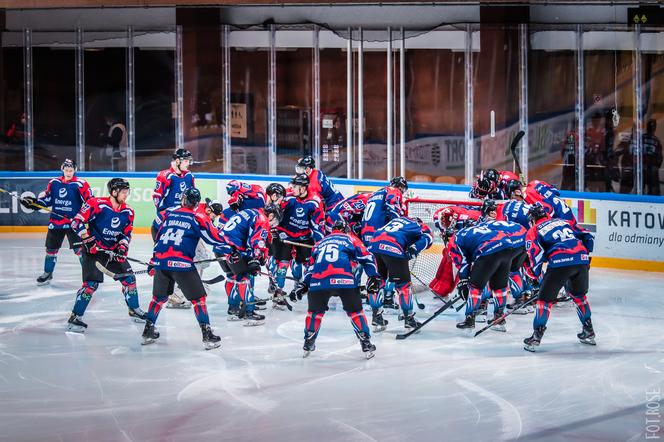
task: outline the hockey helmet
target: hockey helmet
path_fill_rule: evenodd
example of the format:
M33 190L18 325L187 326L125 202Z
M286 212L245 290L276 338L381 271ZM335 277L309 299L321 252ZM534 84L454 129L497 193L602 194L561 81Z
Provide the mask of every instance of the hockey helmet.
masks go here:
M276 195L283 197L286 195L286 191L283 185L282 185L278 183L272 183L267 186L266 190L266 194L269 196Z
M200 203L201 199L201 195L198 189L194 187L190 187L182 193L182 205L189 207L194 207Z
M485 199L482 204L480 211L482 215L483 216L487 216L490 212L494 212L497 211L497 204L495 200L489 199Z
M297 185L301 186L308 187L310 181L308 175L302 173L296 175L292 178L291 183L293 185Z
M403 177L402 176L399 176L392 178L390 182L390 186L393 187L401 189L402 192L405 192L408 188L407 180Z
M278 225L281 221L283 217L283 212L281 208L281 207L276 204L272 203L266 205L263 209L264 214L267 216L271 214L273 215L273 219L276 221L274 225L274 226Z
M548 218L549 216L544 208L540 203L536 203L529 208L528 214L528 218L529 222L534 223L538 220L544 218Z
M128 181L123 178L113 178L107 182L107 189L110 195L113 195L114 190L115 191L120 191L126 189L130 189L130 185Z
M218 216L222 214L223 210L223 204L216 200L212 200L208 198L205 198L205 201L206 205L212 212L213 213Z
M336 219L333 224L332 227L332 231L339 231L344 233L348 233L349 231L349 227L347 222L343 217L339 217L341 218Z
M189 150L182 148L177 148L172 157L173 160L187 160L191 161L193 158L191 153Z
M67 159L64 160L61 166L61 170L63 170L66 168L73 168L76 172L77 168L77 164L75 160L67 158Z

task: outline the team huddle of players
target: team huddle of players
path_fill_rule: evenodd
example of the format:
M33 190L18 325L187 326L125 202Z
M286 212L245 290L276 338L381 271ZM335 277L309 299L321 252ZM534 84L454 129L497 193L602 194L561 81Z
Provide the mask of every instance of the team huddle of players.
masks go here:
M345 199L309 156L300 159L288 189L275 182L264 188L232 180L227 186L228 206L201 196L189 167L192 157L186 149L176 149L170 168L159 173L153 196L157 214L151 230L155 250L146 270L134 271L129 262L142 262L127 256L132 235L134 212L127 204L130 183L118 177L107 182L108 197L94 197L86 182L75 176L76 164L68 159L62 165L63 176L52 179L39 198L23 197L20 204L32 209L44 206L51 210L43 274L36 281L42 285L51 279L64 236L81 260L83 281L66 327L69 331L82 333L88 328L81 318L105 274L120 282L131 319L144 323L143 344L151 344L160 338L155 325L162 308L193 308L206 350L220 346L220 339L211 329L206 300L211 284L223 280L228 302L228 320L261 326L266 317L259 313L271 301L273 309L292 309L291 303L309 296L304 332L304 356L315 350L315 342L331 296L339 297L367 359L374 355L370 326L363 309L364 288L372 312L371 323L375 332L386 330L385 308L400 308L405 329L418 330L422 325L415 319L409 262L433 244L433 233L423 220L407 216L403 199L408 186L404 177L395 177L387 186L372 193L359 193ZM587 299L589 258L594 237L580 228L555 187L540 181L533 181L524 188L516 175L489 169L478 177L470 196L484 200L479 212L461 205L444 207L434 214L434 222L458 271L455 285L466 301L466 319L456 327L472 330L489 297L494 296L494 317L490 322L494 329L505 331L505 307L518 311L536 299L533 335L524 340L526 350L534 351L543 336L550 310L563 286L574 301L584 330L577 336L584 343L595 344ZM146 272L153 276L153 297L146 312L139 307L135 275ZM254 295L255 277L268 276L270 299L262 299ZM202 279L203 270L214 262L221 266L222 275L207 281ZM293 291L285 293L286 279L294 280ZM514 301L507 306L508 290ZM212 258L203 242L212 247Z

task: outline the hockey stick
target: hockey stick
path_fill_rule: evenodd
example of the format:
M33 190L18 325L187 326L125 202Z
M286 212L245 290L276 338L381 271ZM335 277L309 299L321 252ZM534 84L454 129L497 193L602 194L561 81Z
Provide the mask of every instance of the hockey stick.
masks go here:
M532 298L516 307L510 311L501 315L497 318L487 321L487 325L481 329L474 333L474 337L476 337L487 330L493 326L495 322L498 322L503 320L510 315L516 311L530 304L534 301L538 299L538 296L533 296Z
M30 203L31 206L39 209L44 210L54 215L63 219L69 219L67 217L52 211L52 209L37 203ZM0 188L0 193L6 193L15 198L21 203L24 199L18 196L14 193L2 188Z
M411 271L410 272L410 273L418 282L426 287L432 293L436 296L437 296L428 286L428 285L423 282L416 274ZM413 295L415 302L420 310L423 310L426 306L422 303L420 303L416 295L414 293Z
M281 239L279 240L285 244L301 247L313 249L314 247L314 245L303 243L286 240L281 240Z
M206 280L202 280L203 283L208 284L215 284L219 282L223 281L226 279L224 275L222 274L221 274L216 277Z
M301 281L300 280L290 276L285 276L285 279L290 280L297 282ZM260 272L259 274L265 276L271 277L272 276L268 273L264 272Z
M413 334L417 332L423 327L454 304L457 300L461 298L460 294L455 296L455 297L447 302L434 313L434 314L419 325L407 333L403 334L397 334L396 337L397 340L403 340Z
M517 146L521 140L525 135L525 131L520 130L515 136L510 145L510 150L514 160L516 168L522 183L524 180L522 169L516 151Z

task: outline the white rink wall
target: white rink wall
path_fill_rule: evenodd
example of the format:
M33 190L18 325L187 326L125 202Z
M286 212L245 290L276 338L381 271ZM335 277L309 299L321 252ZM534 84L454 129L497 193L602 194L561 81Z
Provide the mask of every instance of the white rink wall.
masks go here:
M664 197L641 196L600 193L561 192L563 198L572 209L579 223L596 235L593 265L616 268L639 270L664 271ZM137 233L146 232L154 216L154 207L151 200L151 193L154 186L156 172L120 173L79 173L81 177L89 182L96 196L106 193L104 183L114 175L128 178L132 186L130 204L135 209ZM235 179L265 187L273 181L287 186L290 176L231 175L204 173L196 173L196 183L205 197L215 198L226 204L228 196L224 188L230 180ZM47 226L47 215L33 213L17 204L16 200L3 193L0 197L0 231L34 231ZM49 178L57 176L58 172L12 173L0 173L0 187L24 196L37 194L46 187ZM464 201L468 199L469 186L422 183L411 183L406 197L415 197ZM331 178L337 188L346 197L360 191L372 191L384 186L386 182L370 180L352 180Z

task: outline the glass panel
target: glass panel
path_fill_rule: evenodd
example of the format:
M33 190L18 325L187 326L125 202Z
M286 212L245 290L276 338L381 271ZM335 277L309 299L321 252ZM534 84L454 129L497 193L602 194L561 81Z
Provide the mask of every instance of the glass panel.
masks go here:
M176 109L174 64L175 60L175 32L146 32L136 31L134 39L135 82L136 166L136 171L151 171L157 168L156 164L168 165L176 145L175 136Z
M125 32L85 32L84 40L85 130L87 170L127 170L126 156L127 152L126 105L126 49L127 41Z
M465 31L439 29L406 40L405 66L406 122L406 167L408 180L453 183L461 182L465 174L464 113L465 90L464 85L464 63ZM398 41L393 45L398 49ZM395 81L399 79L397 70ZM397 167L394 174L400 173ZM398 57L394 64L398 66ZM398 138L395 143L398 147Z
M661 138L664 134L664 33L646 29L641 34L642 62L642 76L643 82L642 90L644 114L643 155L643 194L650 195L661 195L661 185L663 173L662 168L662 149Z
M277 174L284 175L293 175L297 159L307 154L312 154L313 134L313 119L312 115L313 105L313 30L278 30L275 35L276 57L276 110Z
M364 48L363 61L364 139L364 178L383 180L387 179L387 83L387 41L388 35L386 31L363 31Z
M33 32L33 70L34 156L34 170L58 170L64 158L76 159L76 155L75 80L75 33Z
M585 134L585 164L584 171L586 191L631 193L635 193L633 151L633 136L635 119L634 110L634 88L633 51L634 37L632 32L622 32L611 30L585 31L583 37L585 80L585 110L584 114Z
M346 132L347 106L347 40L338 36L334 32L321 30L319 34L320 82L320 104L321 170L329 176L342 177L347 177L347 136Z
M25 170L25 159L24 136L25 123L24 106L24 93L23 70L24 65L23 50L23 35L19 32L3 32L0 36L1 41L0 64L0 121L2 133L0 140L0 170Z
M473 101L474 105L473 114L475 145L475 153L474 169L476 174L489 168L500 170L513 170L513 159L508 147L510 142L519 129L519 35L517 26L501 25L482 25L479 32L473 32Z
M535 179L544 180L564 190L576 190L576 166L578 143L577 125L575 112L577 67L576 62L576 33L572 30L559 30L533 25L530 29L530 43L528 55L528 87L529 154L528 163L529 176Z
M231 138L232 158L231 170L235 173L268 173L268 101L269 31L230 31L231 102Z

